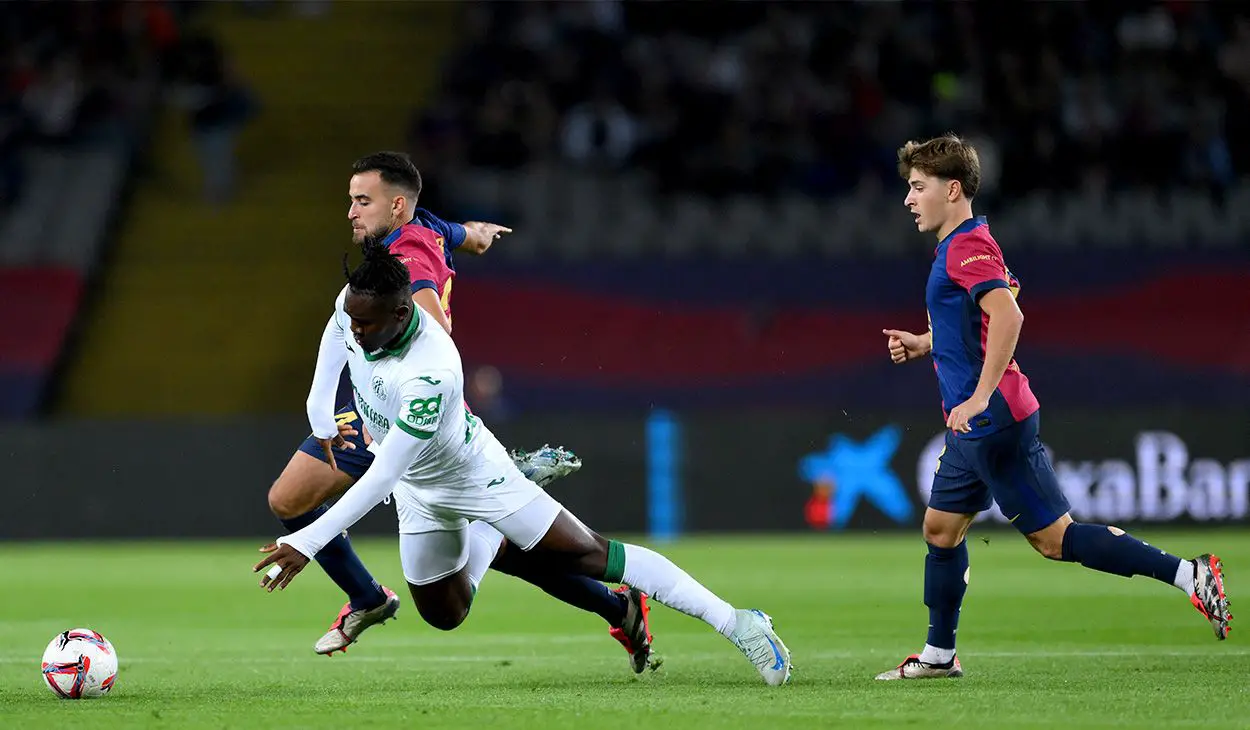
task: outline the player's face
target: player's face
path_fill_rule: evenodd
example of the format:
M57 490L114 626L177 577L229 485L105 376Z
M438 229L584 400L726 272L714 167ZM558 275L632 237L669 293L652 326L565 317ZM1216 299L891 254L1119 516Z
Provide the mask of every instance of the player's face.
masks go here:
M926 233L935 232L941 229L949 216L949 204L951 200L951 187L953 182L935 176L927 175L913 168L908 179L909 190L904 203L915 219L918 230Z
M354 175L349 184L349 193L350 203L348 217L352 227L353 241L358 245L362 244L368 236L380 240L407 221L403 221L401 213L406 209L403 197L394 195L376 171L372 171Z
M351 331L356 342L367 352L378 350L394 340L402 334L408 315L411 310L411 303L405 300L389 298L354 292L349 289L344 304L345 310L351 320Z

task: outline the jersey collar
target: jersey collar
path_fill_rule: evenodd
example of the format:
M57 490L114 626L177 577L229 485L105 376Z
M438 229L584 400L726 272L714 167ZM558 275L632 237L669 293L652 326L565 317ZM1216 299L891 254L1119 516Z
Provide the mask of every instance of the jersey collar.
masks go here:
M937 249L940 249L951 241L956 235L969 232L982 225L988 225L985 216L974 216L974 217L964 221L943 239L938 244Z
M382 245L389 248L400 236L402 234L404 226L401 226L391 233L381 241Z
M418 332L421 316L420 308L413 304L413 315L407 328L393 346L369 352L363 353L367 362L374 362L385 357L400 355Z

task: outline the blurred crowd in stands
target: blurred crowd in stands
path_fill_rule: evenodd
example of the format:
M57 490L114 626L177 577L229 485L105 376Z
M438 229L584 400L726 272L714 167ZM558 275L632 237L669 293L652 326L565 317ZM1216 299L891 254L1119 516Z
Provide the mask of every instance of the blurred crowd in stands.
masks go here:
M473 3L464 42L445 63L441 90L413 119L410 147L431 173L458 166L512 169L556 160L593 170L644 169L660 192L680 190L715 196L796 191L818 197L896 185L893 154L902 140L954 130L979 142L985 169L984 194L1013 198L1029 190L1201 187L1221 194L1250 166L1250 116L1250 10L1236 3L964 2L693 3L600 1L564 3Z
M117 142L119 137L134 136L149 104L160 90L188 113L190 127L204 162L218 161L217 167L205 166L205 196L211 200L227 196L232 185L228 161L232 156L220 154L222 138L252 114L252 102L244 87L233 78L219 48L212 38L187 30L186 21L197 9L197 4L159 0L96 0L92 2L42 2L31 0L6 0L0 9L0 211L19 198L25 176L23 151L35 147L77 146Z

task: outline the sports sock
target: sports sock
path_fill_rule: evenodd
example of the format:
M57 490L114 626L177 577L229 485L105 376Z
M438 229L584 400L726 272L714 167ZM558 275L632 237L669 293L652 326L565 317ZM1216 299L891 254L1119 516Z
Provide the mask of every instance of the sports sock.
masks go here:
M693 617L703 620L727 638L731 635L735 624L735 608L721 599L664 556L641 546L611 541L609 547L608 564L604 579L609 582L625 582L647 593L655 601Z
M924 591L924 603L929 609L929 626L926 649L947 650L953 658L956 642L956 635L962 602L967 589L969 562L966 540L953 548L943 548L929 544L925 564ZM951 659L932 661L922 656L922 662L944 664ZM928 656L937 656L933 651Z
M344 532L326 544L315 556L317 562L336 585L347 594L352 610L364 610L378 607L386 601L385 594L358 557ZM312 523L329 509L327 505L322 505L308 513L280 521L288 531L295 532Z
M919 656L920 661L926 664L935 665L947 665L951 663L955 656L955 650L935 647L927 643Z
M551 596L576 608L599 615L611 626L619 627L624 620L628 601L624 595L611 590L601 582L583 576L553 571L534 556L515 546L510 546L498 554L490 567L528 582Z
M1181 560L1178 565L1176 574L1173 581L1173 584L1188 595L1194 594L1195 590L1195 569L1194 562L1190 560Z
M1178 577L1180 558L1151 546L1116 528L1096 524L1072 523L1065 529L1062 545L1062 560L1066 562L1076 562L1088 568L1125 577L1144 575L1175 586Z

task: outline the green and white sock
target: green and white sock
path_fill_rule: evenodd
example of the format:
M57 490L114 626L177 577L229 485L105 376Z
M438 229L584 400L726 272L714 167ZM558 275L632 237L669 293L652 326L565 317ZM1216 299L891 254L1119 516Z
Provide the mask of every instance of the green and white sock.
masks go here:
M717 596L664 556L641 546L611 541L609 545L608 569L604 581L627 583L645 592L655 601L693 617L703 620L727 638L732 634L735 623L735 608Z

